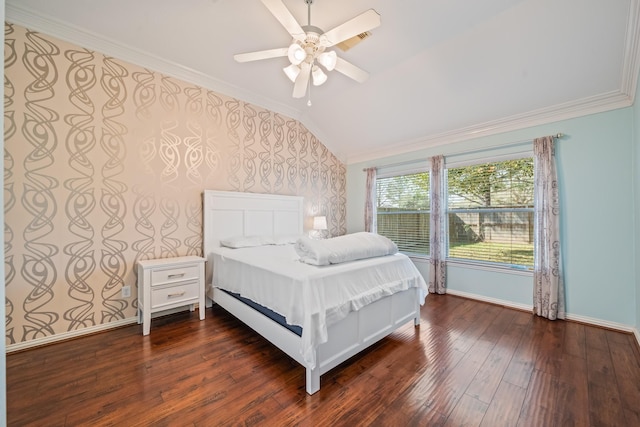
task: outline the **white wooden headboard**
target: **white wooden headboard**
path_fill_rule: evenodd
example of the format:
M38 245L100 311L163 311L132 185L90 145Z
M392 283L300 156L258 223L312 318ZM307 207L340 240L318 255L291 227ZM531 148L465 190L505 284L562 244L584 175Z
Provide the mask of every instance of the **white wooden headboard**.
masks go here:
M203 255L207 258L206 269L206 283L208 288L211 283L211 271L213 259L211 253L212 248L219 247L220 240L231 237L240 236L302 235L303 231L303 197L266 194L205 190L203 194Z

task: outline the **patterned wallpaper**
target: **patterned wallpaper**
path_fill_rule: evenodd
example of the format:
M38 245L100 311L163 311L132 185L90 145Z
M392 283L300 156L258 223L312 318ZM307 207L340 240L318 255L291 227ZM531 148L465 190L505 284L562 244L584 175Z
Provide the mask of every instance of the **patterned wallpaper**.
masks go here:
M129 318L136 315L135 261L142 259L201 254L201 190L211 189L304 196L307 215L326 214L332 236L346 233L346 167L298 121L216 93L11 24L5 24L5 141L4 166L6 306L6 345L24 342ZM121 286L132 285L132 298L121 298Z

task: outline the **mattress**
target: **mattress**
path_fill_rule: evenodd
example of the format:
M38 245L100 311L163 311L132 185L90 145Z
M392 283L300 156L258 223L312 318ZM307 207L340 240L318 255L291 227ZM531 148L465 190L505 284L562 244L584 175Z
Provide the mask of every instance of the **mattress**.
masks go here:
M219 288L220 289L227 294L233 297L254 309L255 310L286 328L300 337L302 336L302 327L295 325L291 325L287 323L285 317L259 304L254 301L247 298L243 297L239 294L232 292Z
M233 292L258 303L283 316L288 324L302 326L301 353L305 361L311 366L315 366L315 347L327 341L327 328L347 316L350 312L358 310L368 304L390 295L413 288L418 288L420 304L424 303L427 292L427 286L422 276L408 257L399 253L391 255L323 266L310 265L301 262L292 244L282 245L269 245L236 249L220 247L213 250L213 286Z

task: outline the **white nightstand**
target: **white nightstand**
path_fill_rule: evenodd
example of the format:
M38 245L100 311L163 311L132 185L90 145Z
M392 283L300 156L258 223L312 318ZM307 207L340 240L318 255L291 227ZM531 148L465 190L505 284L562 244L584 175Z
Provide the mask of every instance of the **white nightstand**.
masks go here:
M138 323L143 323L143 335L148 335L150 331L151 314L156 312L189 305L192 312L198 302L200 321L205 319L205 291L204 268L205 259L197 256L185 256L181 257L147 260L138 261Z

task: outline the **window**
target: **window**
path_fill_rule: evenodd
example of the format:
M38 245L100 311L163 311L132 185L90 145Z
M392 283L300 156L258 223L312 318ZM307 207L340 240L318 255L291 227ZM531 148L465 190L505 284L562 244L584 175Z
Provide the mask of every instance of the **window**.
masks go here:
M533 263L533 238L534 234L533 205L533 158L523 158L447 169L448 202L447 210L448 216L449 258L532 267Z
M429 198L429 172L421 172L376 179L377 201L377 233L387 237L396 243L400 251L409 255L429 255L429 211L430 207Z

